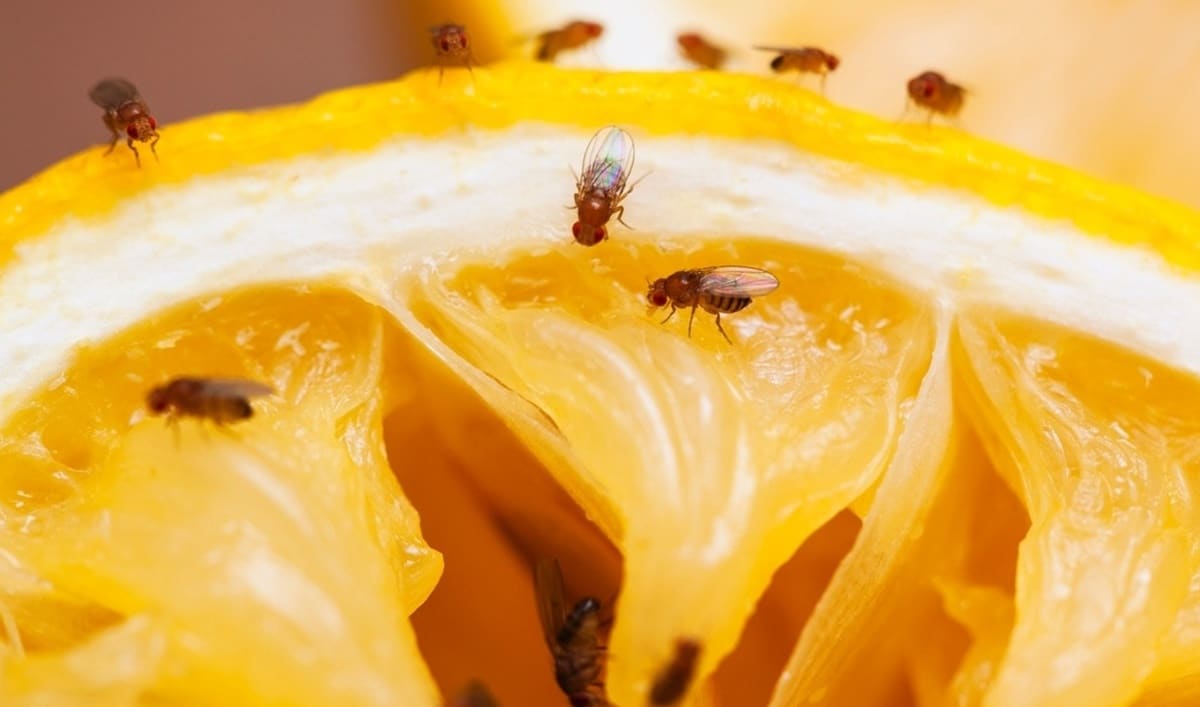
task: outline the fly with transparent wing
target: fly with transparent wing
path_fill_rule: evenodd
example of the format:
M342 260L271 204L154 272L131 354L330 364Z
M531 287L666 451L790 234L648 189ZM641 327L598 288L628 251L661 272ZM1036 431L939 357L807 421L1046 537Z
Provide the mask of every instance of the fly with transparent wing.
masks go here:
M679 308L691 308L688 329L690 338L696 309L700 308L716 316L716 326L727 342L732 343L721 324L721 314L731 314L740 311L750 305L754 297L767 295L779 287L779 280L768 271L748 266L725 265L705 268L681 270L650 283L647 293L647 300L654 309L670 305L671 311L663 322L667 322Z
M626 131L614 126L608 126L597 132L586 147L574 197L577 219L572 227L572 235L578 243L588 246L596 245L608 237L606 224L614 217L622 224L628 226L623 220L624 207L620 204L633 188L628 182L635 161L635 151L633 139Z

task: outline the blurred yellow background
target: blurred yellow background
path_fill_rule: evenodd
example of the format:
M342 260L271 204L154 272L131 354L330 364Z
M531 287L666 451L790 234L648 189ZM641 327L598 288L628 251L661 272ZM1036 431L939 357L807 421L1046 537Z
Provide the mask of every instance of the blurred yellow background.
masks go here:
M766 75L770 55L749 50L755 43L820 46L839 55L843 64L827 83L830 100L894 120L904 111L903 81L924 69L939 69L972 90L961 123L966 130L1090 173L1200 206L1193 179L1200 171L1200 101L1193 79L1200 72L1199 3L1189 0L1128 1L1114 0L897 0L821 1L611 0L601 3L578 0L449 0L445 2L390 0L259 0L249 3L227 0L122 6L78 0L49 3L8 3L0 17L0 79L7 106L0 116L4 138L0 188L13 186L60 158L107 138L97 110L87 99L87 90L100 76L125 75L138 85L165 128L163 141L169 141L170 122L198 114L298 101L339 86L388 79L431 60L427 26L452 19L471 29L477 58L484 63L521 50L512 38L577 17L602 21L608 30L600 43L559 63L632 68L685 68L675 49L674 34L685 29L702 32L734 51L733 67Z

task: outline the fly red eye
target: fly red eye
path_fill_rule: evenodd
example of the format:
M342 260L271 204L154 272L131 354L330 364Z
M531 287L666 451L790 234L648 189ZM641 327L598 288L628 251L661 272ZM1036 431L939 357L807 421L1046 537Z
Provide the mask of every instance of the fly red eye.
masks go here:
M126 131L128 136L135 139L138 138L138 132L136 126L132 124L127 126Z
M572 227L572 233L574 237L578 239L582 231L580 222L575 222Z
M921 92L922 96L926 98L930 98L934 96L936 92L936 86L931 82L925 82L921 88Z
M154 117L150 116L149 121L151 128L156 130L157 128L157 123Z
M443 38L440 42L440 46L443 51L449 51L451 47L451 42L447 39Z
M651 293L650 300L653 305L659 307L665 306L667 303L667 297L665 293L660 291Z
M595 229L594 234L594 242L598 243L606 239L607 236L605 227L600 227Z

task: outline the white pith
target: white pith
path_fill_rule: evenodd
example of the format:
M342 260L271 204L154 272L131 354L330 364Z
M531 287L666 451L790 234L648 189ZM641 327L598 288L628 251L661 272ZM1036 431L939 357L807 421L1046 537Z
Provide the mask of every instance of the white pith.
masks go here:
M139 194L107 216L86 221L67 218L44 235L17 248L17 259L0 276L0 415L8 416L29 393L61 371L77 345L94 343L144 318L147 313L204 294L266 281L336 279L382 299L407 269L445 253L484 261L501 248L570 247L572 176L591 132L527 124L507 130L455 133L434 140L399 138L370 152L298 158L203 177ZM626 219L637 231L611 226L612 239L640 239L769 237L837 252L887 271L903 281L950 302L992 303L1109 339L1183 370L1200 371L1200 279L1172 269L1157 255L1080 233L1069 222L1044 220L961 193L894 178L808 155L779 143L642 135L633 130L639 152L633 178L651 172L626 201Z

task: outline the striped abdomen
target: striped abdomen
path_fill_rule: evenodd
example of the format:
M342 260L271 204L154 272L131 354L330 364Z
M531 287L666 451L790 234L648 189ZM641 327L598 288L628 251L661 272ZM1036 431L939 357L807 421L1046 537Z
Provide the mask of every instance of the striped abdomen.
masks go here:
M706 310L713 313L735 313L745 308L750 305L752 298L743 296L725 296L705 294L701 302L701 306Z
M589 597L579 600L567 615L557 633L554 650L556 682L575 706L576 696L586 696L590 687L598 680L603 668L604 649L600 646L598 633L600 625L600 602L594 598ZM582 702L586 705L592 702Z

